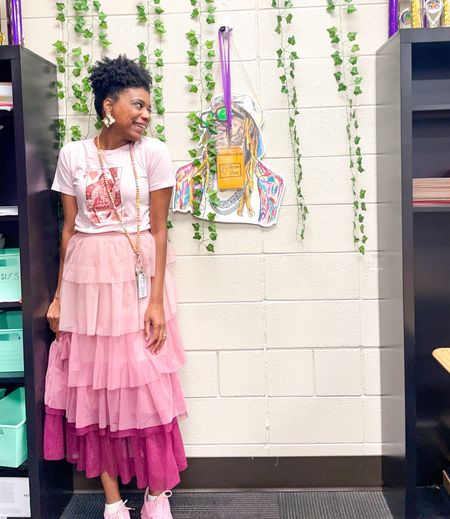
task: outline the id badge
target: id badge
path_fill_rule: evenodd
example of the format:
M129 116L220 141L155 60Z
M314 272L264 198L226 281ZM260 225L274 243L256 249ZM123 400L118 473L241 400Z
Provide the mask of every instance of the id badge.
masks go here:
M136 266L135 274L136 276L137 287L138 297L139 299L143 299L147 297L148 293L148 282L142 267L140 267Z

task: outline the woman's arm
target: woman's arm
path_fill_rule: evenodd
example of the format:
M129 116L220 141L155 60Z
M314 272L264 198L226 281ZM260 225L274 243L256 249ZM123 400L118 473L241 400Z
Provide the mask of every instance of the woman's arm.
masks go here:
M163 306L164 278L166 265L167 249L167 218L172 192L172 187L155 190L150 193L150 211L151 233L154 238L156 251L155 268L155 275L151 280L151 291L149 305L144 320L146 340L150 339L150 326L153 326L153 338L149 346L154 353L157 353L164 343L165 328L165 319Z
M64 216L64 220L62 232L60 251L60 261L57 287L53 300L49 307L47 314L47 319L53 332L58 333L59 331L59 318L60 314L59 297L63 271L65 255L68 242L75 232L75 218L77 214L77 207L76 198L77 197L65 194L61 194Z

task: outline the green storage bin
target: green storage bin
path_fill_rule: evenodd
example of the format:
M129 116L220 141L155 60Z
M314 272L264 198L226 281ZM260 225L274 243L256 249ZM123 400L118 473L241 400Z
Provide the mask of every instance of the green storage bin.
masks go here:
M20 372L24 370L23 334L22 333L22 311L4 311L0 313L0 372Z
M20 253L18 248L12 248L8 249L0 249L0 302L4 302L17 301L21 300L21 288L20 265Z
M25 397L24 387L20 387L5 397L0 400L0 466L16 468L20 466L27 458L28 454L27 447L26 420Z

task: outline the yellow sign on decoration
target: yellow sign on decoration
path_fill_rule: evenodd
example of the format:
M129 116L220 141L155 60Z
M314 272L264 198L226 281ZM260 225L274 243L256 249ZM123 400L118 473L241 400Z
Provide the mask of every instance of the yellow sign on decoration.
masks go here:
M218 185L218 190L233 189L238 189L244 187L245 177L244 155L241 146L231 146L217 149L217 163Z

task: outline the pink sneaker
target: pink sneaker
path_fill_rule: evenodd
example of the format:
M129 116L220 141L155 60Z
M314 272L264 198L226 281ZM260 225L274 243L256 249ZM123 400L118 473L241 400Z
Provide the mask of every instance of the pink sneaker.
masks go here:
M144 504L141 511L141 519L173 519L173 517L170 510L169 497L172 496L172 490L167 490L163 491L155 500L148 500L149 489L147 487L144 497Z
M135 510L132 508L130 508L126 506L126 501L125 501L119 511L112 513L104 513L104 519L130 519L130 515L129 510Z

